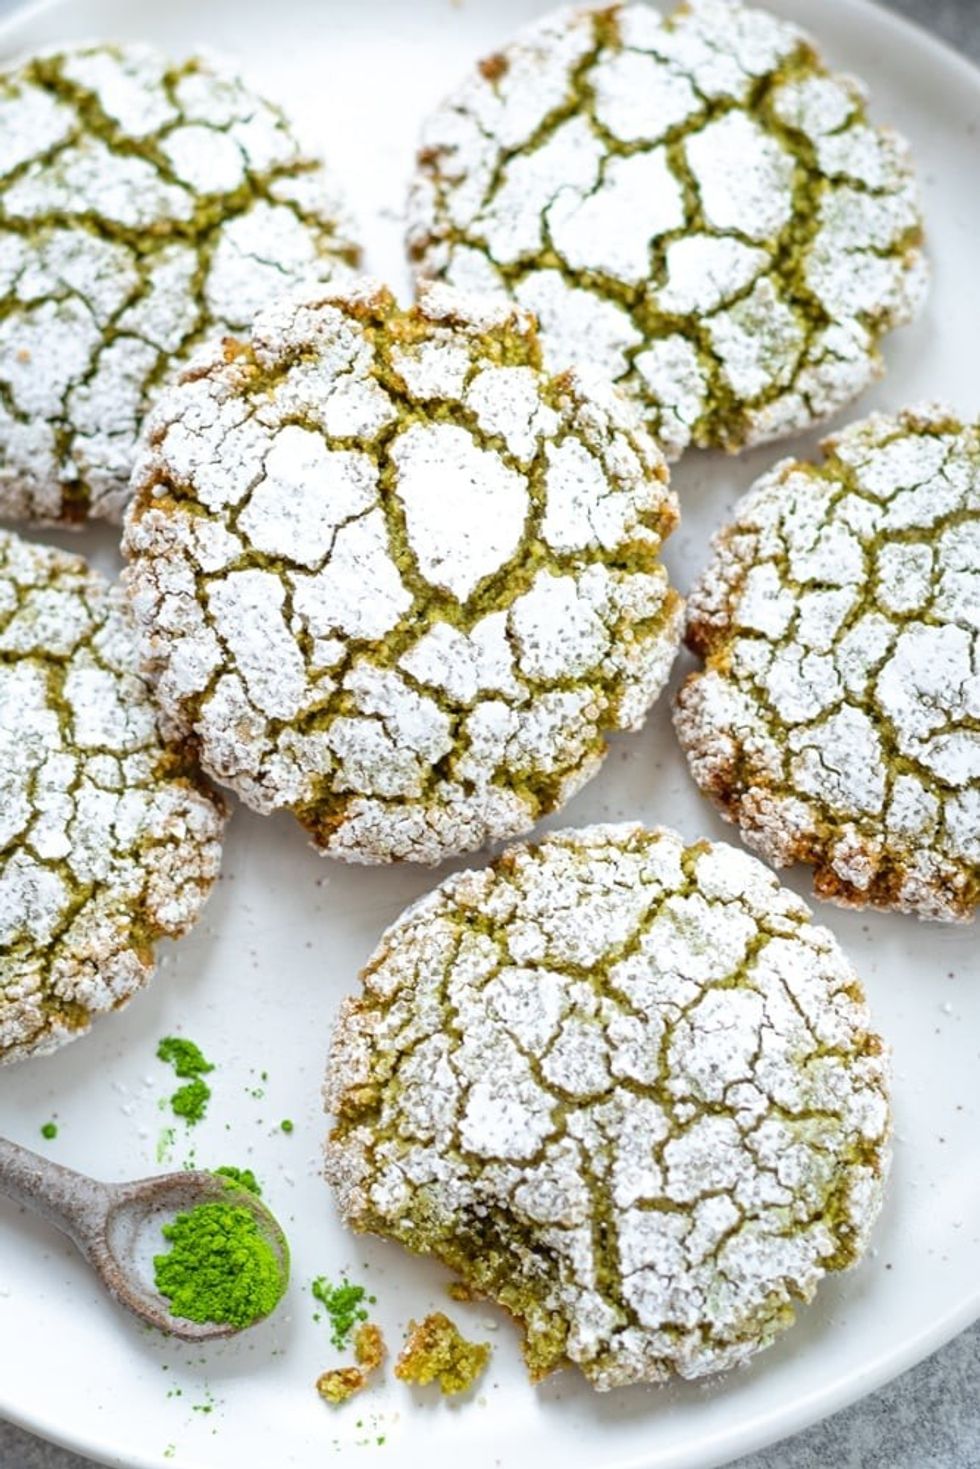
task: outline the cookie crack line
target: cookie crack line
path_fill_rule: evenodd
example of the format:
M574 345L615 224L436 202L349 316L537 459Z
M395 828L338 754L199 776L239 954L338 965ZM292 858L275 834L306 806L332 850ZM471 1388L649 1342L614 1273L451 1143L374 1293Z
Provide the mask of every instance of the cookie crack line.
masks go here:
M743 1363L792 1322L795 1304L810 1301L823 1274L853 1265L866 1247L888 1165L888 1060L869 1020L859 982L830 933L811 924L809 910L755 859L721 843L686 846L673 832L620 824L563 832L509 850L486 869L453 875L391 925L363 972L361 993L343 1003L333 1038L324 1095L332 1119L325 1170L347 1223L443 1261L474 1291L502 1303L524 1328L524 1352L532 1378L574 1364L600 1389L678 1375L695 1378Z
M147 422L124 539L126 583L140 631L144 662L170 730L193 743L207 771L260 811L289 808L323 851L358 861L436 860L522 831L567 799L599 767L609 731L637 728L665 680L679 640L681 603L661 566L660 551L678 516L662 456L626 400L608 384L576 371L552 377L543 370L532 319L512 306L435 287L407 312L375 281L298 292L258 315L249 342L225 341L162 398Z
M980 898L980 716L977 587L980 574L980 429L934 404L891 415L876 414L826 441L822 464L782 461L752 487L714 543L714 556L691 595L687 641L705 667L688 678L678 696L674 720L695 779L750 843L778 865L801 860L814 866L817 892L845 904L895 908L927 918L970 919Z
M539 316L546 365L552 369L591 360L636 399L648 426L673 458L689 444L734 450L795 432L834 413L881 372L878 338L915 314L926 286L921 223L908 150L894 132L870 124L860 84L828 72L809 38L795 27L748 7L696 0L665 17L639 4L556 12L533 24L475 70L425 123L409 208L408 248L419 278L508 294Z
M321 162L303 151L282 111L250 93L235 73L196 57L178 64L143 45L91 45L42 54L0 74L0 281L4 301L0 327L0 514L47 523L77 524L94 515L119 520L126 502L139 425L158 391L178 375L201 343L249 325L258 307L300 281L346 275L360 257L338 191Z

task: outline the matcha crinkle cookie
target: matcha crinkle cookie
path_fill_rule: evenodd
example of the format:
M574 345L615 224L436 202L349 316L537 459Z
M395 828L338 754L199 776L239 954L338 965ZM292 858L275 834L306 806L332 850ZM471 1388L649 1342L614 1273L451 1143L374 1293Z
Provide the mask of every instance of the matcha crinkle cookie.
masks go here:
M849 905L895 908L938 919L970 918L980 900L980 423L964 424L943 408L926 407L890 416L876 414L826 441L821 462L782 461L755 483L715 542L713 558L691 597L687 641L705 667L691 675L678 696L674 720L696 781L757 850L777 866L802 860L814 866L817 893Z
M558 833L536 845L514 847L487 869L451 876L388 929L363 975L363 993L342 1004L324 1092L335 1121L326 1147L326 1171L347 1222L445 1262L472 1290L502 1304L524 1327L524 1355L533 1378L572 1362L600 1389L680 1375L691 1379L743 1363L793 1321L795 1305L810 1299L824 1274L853 1265L866 1247L888 1165L887 1063L853 970L834 939L759 861L725 844L686 844L669 830L619 824Z
M292 281L325 277L358 257L337 194L321 163L303 152L282 112L255 95L223 64L197 58L175 62L142 45L76 45L31 56L0 76L0 515L76 523L92 515L118 519L124 505L139 422L155 391L206 336L248 327L256 310Z
M437 286L411 311L400 310L386 288L365 282L284 299L258 317L249 344L225 344L161 399L148 421L125 538L130 593L142 633L143 656L171 731L198 747L205 769L260 812L290 808L325 852L368 863L407 858L429 862L522 831L566 800L601 764L608 731L636 728L665 680L680 636L681 604L658 558L677 515L662 456L625 399L604 383L573 372L554 378L542 371L531 318L506 301L467 298Z
M860 82L829 72L805 34L783 19L724 0L690 0L667 16L643 4L556 10L482 62L424 125L416 182L410 200L408 241L419 275L482 290L505 290L539 317L546 364L553 370L591 360L635 397L670 459L690 444L733 450L789 434L825 418L857 395L881 370L878 339L914 314L926 286L919 211L907 146L896 133L870 123Z
M87 1029L94 1016L121 1006L152 973L154 940L180 935L192 925L219 870L224 808L197 775L190 757L161 743L149 689L137 670L136 637L121 594L79 558L0 533L0 1062L51 1050Z

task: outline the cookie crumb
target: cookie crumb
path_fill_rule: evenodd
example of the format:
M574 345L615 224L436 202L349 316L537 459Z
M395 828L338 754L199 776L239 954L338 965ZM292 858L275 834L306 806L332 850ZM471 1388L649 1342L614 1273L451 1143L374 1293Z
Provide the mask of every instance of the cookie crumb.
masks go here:
M410 1321L407 1339L394 1368L395 1374L400 1380L422 1386L437 1381L443 1395L454 1395L467 1391L482 1376L491 1355L490 1343L474 1343L464 1338L453 1321L442 1312L428 1314L421 1322Z
M316 1390L325 1401L335 1406L343 1404L366 1388L370 1379L380 1368L387 1353L381 1327L366 1321L355 1329L353 1340L356 1365L327 1370L317 1379Z

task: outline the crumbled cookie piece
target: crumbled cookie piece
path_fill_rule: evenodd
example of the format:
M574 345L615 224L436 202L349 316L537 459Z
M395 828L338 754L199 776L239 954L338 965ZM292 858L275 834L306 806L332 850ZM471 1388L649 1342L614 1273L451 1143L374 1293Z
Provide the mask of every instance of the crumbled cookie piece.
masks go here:
M170 728L199 748L205 769L259 812L291 809L323 852L366 863L405 858L429 862L523 831L566 801L602 763L609 731L637 728L667 677L680 635L681 604L660 561L661 546L677 519L662 457L624 397L578 372L551 378L541 370L533 324L517 307L435 287L407 313L375 282L285 298L257 318L249 345L224 345L161 399L148 422L123 546L145 662Z
M406 1342L395 1366L395 1374L400 1380L424 1386L437 1381L443 1395L455 1395L469 1390L485 1370L491 1355L490 1343L473 1343L464 1338L453 1321L442 1312L428 1314L421 1322L410 1321Z
M824 1274L853 1265L867 1246L888 1163L887 1064L853 970L834 939L757 859L721 843L688 846L670 832L620 824L566 832L509 851L486 869L452 875L389 928L363 975L363 992L340 1009L324 1092L334 1120L326 1148L326 1172L346 1222L442 1260L477 1292L502 1304L524 1326L524 1355L534 1378L572 1362L600 1389L678 1374L691 1379L744 1362L792 1322L796 1302L810 1300Z
M919 206L906 144L896 133L869 123L861 83L828 72L805 33L776 16L724 0L688 0L666 17L644 4L561 9L537 21L475 70L426 122L410 206L408 244L420 279L441 279L467 289L504 291L538 316L546 365L553 371L581 361L600 368L634 397L670 459L690 444L734 450L790 434L829 417L881 372L878 338L916 313L926 284Z
M365 1375L359 1367L346 1367L327 1370L319 1376L316 1382L316 1389L321 1398L334 1406L338 1406L348 1401L366 1387L367 1383Z
M303 152L282 112L254 95L235 74L198 58L173 62L145 45L79 45L32 56L0 74L0 285L5 302L0 324L0 515L76 524L93 515L118 520L125 503L140 419L161 385L172 379L200 341L249 326L255 311L291 283L332 274L357 260L344 210L322 164Z
M826 440L822 463L784 460L756 482L715 542L714 556L691 598L687 642L706 661L703 671L691 675L679 694L674 720L696 781L749 842L774 864L812 863L818 895L852 906L874 905L945 920L972 918L980 898L980 424L963 424L943 408L927 407L891 416L877 414Z
M386 1347L381 1329L375 1324L367 1322L357 1326L353 1338L356 1366L331 1369L321 1374L316 1383L316 1390L324 1400L336 1406L345 1402L366 1388L372 1375L380 1369L386 1354Z
M357 1327L353 1339L356 1362L368 1372L376 1371L382 1364L387 1351L380 1327L370 1322L365 1322Z
M135 634L122 596L80 558L0 532L0 1008L0 1062L49 1051L86 1030L94 1016L122 1006L152 974L154 940L179 936L192 925L219 870L224 806L203 784L189 755L161 741L150 691L139 673Z

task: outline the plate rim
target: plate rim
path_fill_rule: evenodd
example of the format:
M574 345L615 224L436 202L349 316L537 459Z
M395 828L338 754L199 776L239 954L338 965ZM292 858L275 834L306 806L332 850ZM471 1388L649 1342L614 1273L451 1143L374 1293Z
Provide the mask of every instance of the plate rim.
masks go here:
M980 1321L980 1279L974 1291L937 1321L878 1357L858 1375L835 1378L818 1389L755 1416L737 1427L717 1430L710 1438L677 1451L673 1469L720 1469L745 1456L786 1441L845 1410L906 1373ZM874 0L831 0L839 10L898 35L927 53L935 64L952 71L960 82L974 91L980 104L980 65L916 21ZM105 1436L101 1444L25 1412L4 1398L0 1383L0 1419L54 1446L75 1453L96 1464L122 1466L126 1469L170 1469L170 1463L159 1454L134 1453L128 1446L115 1448ZM0 67L16 59L22 49L9 46L11 33L64 6L67 0L29 0L13 7L0 20ZM650 1469L650 1458L644 1453L612 1461L603 1469ZM213 1469L197 1456L180 1459L184 1469ZM667 8L666 0L647 0L656 8ZM747 0L765 10L768 0Z
M980 1287L974 1296L958 1309L887 1356L879 1358L861 1377L829 1385L812 1394L797 1398L791 1409L776 1408L773 1413L758 1415L738 1429L719 1430L707 1444L715 1443L723 1433L729 1441L725 1449L703 1458L698 1444L676 1460L677 1469L721 1469L752 1453L782 1444L809 1428L828 1420L901 1376L980 1321ZM77 1454L98 1465L123 1466L127 1469L171 1469L170 1462L159 1455L134 1454L127 1448L125 1457L105 1440L102 1447L38 1421L0 1402L0 1418L48 1443ZM649 1469L650 1459L642 1454L608 1464L607 1469ZM182 1469L213 1469L203 1459L181 1458ZM827 1412L820 1412L819 1400L840 1391L835 1407ZM780 1416L780 1428L774 1438L767 1427L775 1413ZM732 1440L739 1441L733 1453Z

